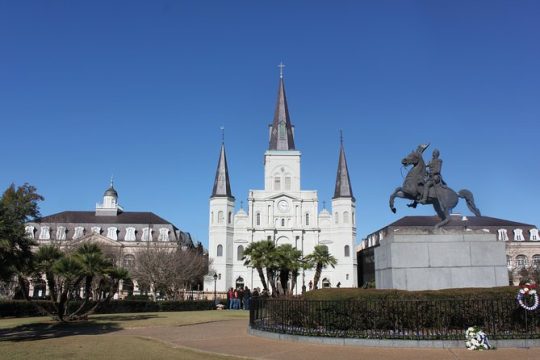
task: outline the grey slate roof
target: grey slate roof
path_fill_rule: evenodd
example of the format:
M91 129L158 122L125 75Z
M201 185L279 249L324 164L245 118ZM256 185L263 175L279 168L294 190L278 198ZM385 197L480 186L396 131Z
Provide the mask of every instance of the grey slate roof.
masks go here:
M463 216L452 215L449 223L444 227L453 227L457 226L461 227L465 226L470 227L511 227L534 228L534 225L528 224L502 219L484 216L476 217L478 216L466 216L467 220L463 220ZM418 226L434 226L441 220L436 216L406 216L385 227L395 227Z
M170 224L170 222L162 218L151 212L121 212L116 216L96 216L95 211L66 211L43 217L37 220L36 223L58 223L105 224Z
M336 180L335 190L333 198L351 198L355 201L353 194L352 187L350 181L343 143L341 143L338 165Z
M282 77L280 78L277 101L271 131L269 146L269 150L295 150L294 139L291 121L290 120L284 85L284 81Z
M228 197L234 199L232 195L229 176L224 144L222 143L220 154L216 171L215 179L214 183L211 197Z

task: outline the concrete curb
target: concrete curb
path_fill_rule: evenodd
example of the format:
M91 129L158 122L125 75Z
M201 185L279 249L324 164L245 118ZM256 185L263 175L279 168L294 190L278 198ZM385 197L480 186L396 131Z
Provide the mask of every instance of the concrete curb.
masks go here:
M463 341L455 340L403 340L381 339L363 339L347 338L317 337L285 334L269 332L253 329L248 327L248 334L259 337L262 337L274 340L278 340L326 345L356 346L361 347L375 347L398 348L441 348L445 349L452 348L465 348L465 338ZM540 339L509 339L507 340L490 340L491 345L497 348L523 348L540 347Z

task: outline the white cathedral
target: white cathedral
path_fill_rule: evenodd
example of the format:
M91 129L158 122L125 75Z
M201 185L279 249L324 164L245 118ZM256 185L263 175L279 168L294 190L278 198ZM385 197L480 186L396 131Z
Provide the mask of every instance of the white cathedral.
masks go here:
M318 194L316 190L302 190L300 164L301 152L295 148L293 126L290 120L285 92L283 77L281 73L279 82L278 97L274 116L270 131L269 147L264 156L264 190L249 190L247 214L242 208L235 213L235 199L232 195L224 145L222 143L209 209L209 256L212 261L209 275L205 278L205 290L222 292L232 287L246 286L251 289L262 286L258 274L254 269L244 266L243 251L250 243L265 240L272 240L276 245L291 244L305 255L310 254L316 245L323 244L337 260L337 265L323 270L318 288L329 287L357 287L357 263L354 251L356 235L355 214L355 204L342 141L340 148L334 196L332 200L331 212L325 209L319 212ZM314 270L306 270L298 279L295 293L301 293L302 285L308 286L314 275Z

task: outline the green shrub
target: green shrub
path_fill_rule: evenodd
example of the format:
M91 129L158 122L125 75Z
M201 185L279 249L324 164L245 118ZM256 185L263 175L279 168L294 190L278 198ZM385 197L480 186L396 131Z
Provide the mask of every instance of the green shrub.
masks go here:
M208 310L214 309L214 302L209 300L195 301L159 301L155 302L146 300L115 300L101 306L97 309L96 313L100 314L121 313L153 312L170 311L185 311ZM43 300L31 303L23 300L14 300L12 301L4 301L0 302L0 317L22 317L47 315L43 312L33 303L39 304L39 306L47 308L52 308L52 302ZM72 301L68 303L69 310L74 310L80 306L80 302ZM93 303L87 305L91 307Z
M495 338L540 338L540 310L526 311L517 304L515 298L518 291L516 286L484 289L455 289L435 291L422 291L414 292L394 290L359 289L324 289L308 292L304 296L293 299L254 299L251 323L255 328L270 331L316 336L358 337L363 338L426 339L462 339L464 329L473 326L478 326Z

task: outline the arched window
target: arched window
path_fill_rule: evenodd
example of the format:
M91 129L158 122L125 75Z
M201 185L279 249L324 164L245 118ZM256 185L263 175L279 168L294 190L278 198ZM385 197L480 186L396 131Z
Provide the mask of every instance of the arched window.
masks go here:
M328 278L324 278L322 281L322 287L325 288L330 288L331 286L330 280Z
M290 176L286 176L285 179L285 190L291 190L291 178Z
M241 261L243 257L244 247L241 245L237 247L237 261Z
M339 222L339 213L337 212L334 213L334 218L335 224L338 224Z
M350 255L350 249L349 245L345 245L344 250L344 255L345 257L349 257Z
M506 257L507 263L507 267L510 268L512 267L512 260L510 256L508 254Z
M228 223L230 224L232 221L232 212L229 212L228 215Z
M532 265L535 267L540 267L540 254L535 254L534 256L533 254L532 261Z
M221 244L217 246L217 252L216 256L220 257L223 256L223 247Z
M519 269L520 268L528 266L528 260L526 256L524 255L519 255L517 256L516 257L516 265Z
M260 226L261 224L261 216L260 212L257 212L256 215L256 225Z
M310 215L311 214L307 213L305 215L305 225L308 226L310 225Z
M243 289L244 287L244 279L242 277L238 277L236 280L235 285L236 289Z
M285 220L283 217L281 220L281 226L284 227L285 225Z
M355 225L355 213L353 210L352 215L352 224Z
M346 211L344 212L343 213L343 223L348 224L349 222L349 213L350 212Z
M218 214L218 223L223 223L224 220L224 216L223 211L219 211Z
M281 189L281 178L279 176L275 176L274 181L274 190L276 191L280 191Z

